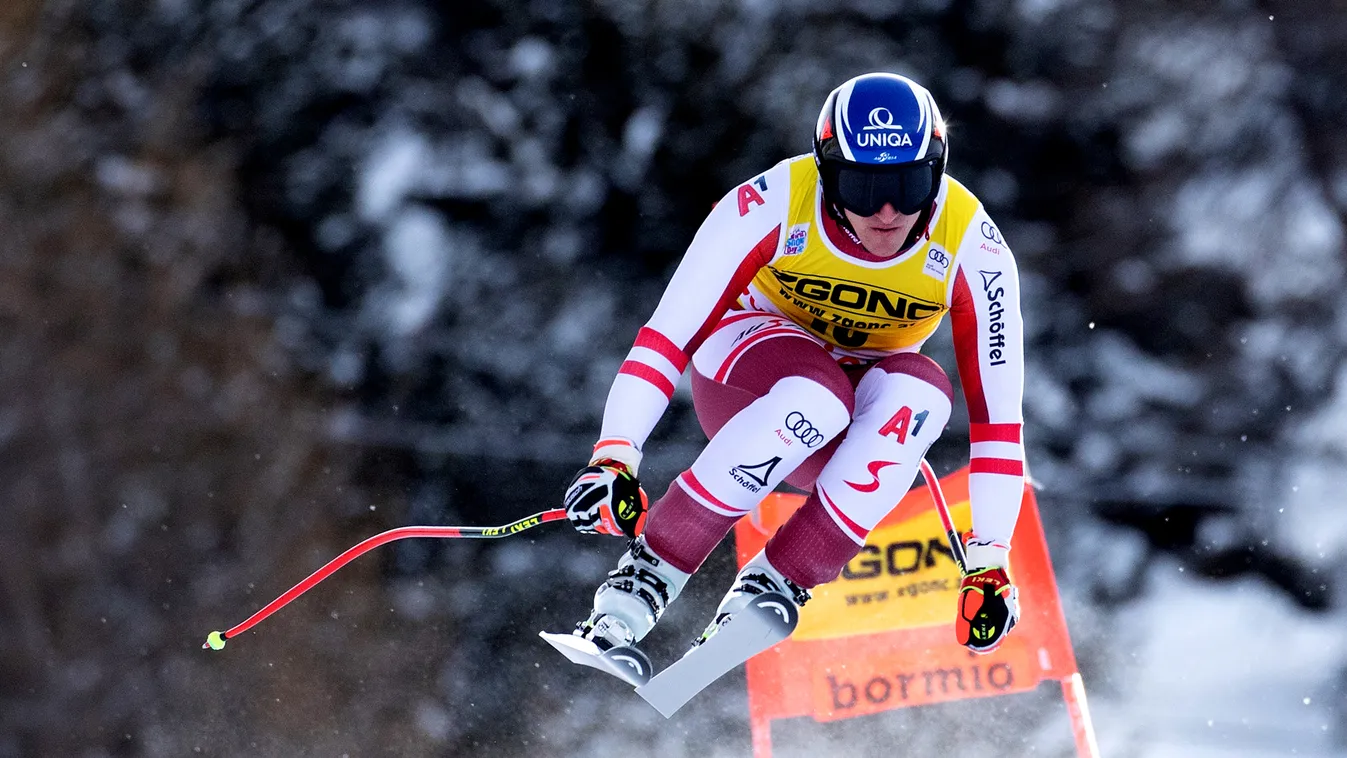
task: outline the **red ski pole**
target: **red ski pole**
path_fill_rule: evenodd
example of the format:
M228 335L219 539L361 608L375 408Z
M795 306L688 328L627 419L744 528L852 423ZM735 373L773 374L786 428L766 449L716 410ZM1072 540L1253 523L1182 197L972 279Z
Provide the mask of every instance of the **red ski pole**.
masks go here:
M920 470L943 526L954 558L962 574L967 574L967 559L962 541L949 511L949 507L939 483L938 479L929 463L923 458L920 463Z
M565 509L559 508L537 513L506 525L494 527L432 526L411 526L392 529L370 537L348 549L242 622L224 632L212 631L202 647L217 650L223 649L225 641L250 629L359 556L386 543L407 538L429 538L452 539L458 538L493 539L511 536L541 524L566 518Z

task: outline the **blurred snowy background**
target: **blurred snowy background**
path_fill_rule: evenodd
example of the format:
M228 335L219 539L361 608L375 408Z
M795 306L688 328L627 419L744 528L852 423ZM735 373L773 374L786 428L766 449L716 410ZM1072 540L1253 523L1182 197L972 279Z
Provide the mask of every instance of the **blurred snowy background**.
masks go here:
M742 672L728 676L668 723L613 682L566 664L534 635L573 624L621 546L552 527L501 543L404 542L363 558L219 654L199 650L206 632L231 626L344 548L379 530L412 523L497 524L552 506L594 439L608 382L702 216L723 192L782 158L807 151L819 103L843 79L875 68L910 74L932 88L951 124L951 171L983 198L1021 262L1030 360L1026 399L1028 455L1105 757L1347 756L1347 608L1333 568L1347 558L1347 256L1347 8L1336 2L1225 0L519 0L346 2L341 0L4 0L0 23L0 756L741 756L750 752ZM798 719L776 728L777 755L1074 755L1058 691L820 724ZM683 650L733 574L723 545L649 641L657 660ZM657 496L702 442L684 387L649 446L646 487ZM932 457L947 472L966 459L965 418L958 415ZM950 366L947 326L930 352Z

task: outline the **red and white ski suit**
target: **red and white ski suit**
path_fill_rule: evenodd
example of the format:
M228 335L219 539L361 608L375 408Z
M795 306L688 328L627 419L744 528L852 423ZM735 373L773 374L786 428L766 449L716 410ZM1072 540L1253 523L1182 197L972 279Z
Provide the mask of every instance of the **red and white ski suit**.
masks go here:
M953 393L942 369L918 351L949 312L956 358L970 420L970 497L975 542L989 563L1003 562L1017 518L1024 480L1022 439L1023 338L1017 269L1011 251L976 197L946 174L923 236L890 259L872 255L826 211L812 156L793 157L726 194L701 226L652 315L639 333L609 392L597 454L628 444L639 450L666 409L682 372L692 362L694 405L711 442L652 508L646 531L649 547L679 570L694 572L731 525L783 480L811 492L808 502L768 543L768 559L789 578L807 588L834 578L876 525L911 487L921 459L949 418Z

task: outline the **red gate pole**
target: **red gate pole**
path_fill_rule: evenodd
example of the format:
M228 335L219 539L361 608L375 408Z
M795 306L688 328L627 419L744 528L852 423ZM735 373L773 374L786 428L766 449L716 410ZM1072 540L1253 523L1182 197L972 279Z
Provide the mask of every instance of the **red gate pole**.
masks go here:
M771 718L755 717L751 719L751 727L753 758L771 758Z
M1070 717L1078 754L1082 758L1101 758L1087 703L1082 676L1077 672L1061 680L1064 698Z

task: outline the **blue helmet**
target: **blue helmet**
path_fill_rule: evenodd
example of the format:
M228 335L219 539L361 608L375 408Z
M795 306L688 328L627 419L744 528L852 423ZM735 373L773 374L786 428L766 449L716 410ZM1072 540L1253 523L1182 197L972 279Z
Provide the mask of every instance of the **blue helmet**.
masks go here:
M902 214L914 214L929 210L938 192L946 165L947 147L944 121L930 92L906 77L887 73L871 73L855 77L835 89L826 99L817 123L814 140L814 156L820 172L826 202L864 217L876 214L887 202Z

